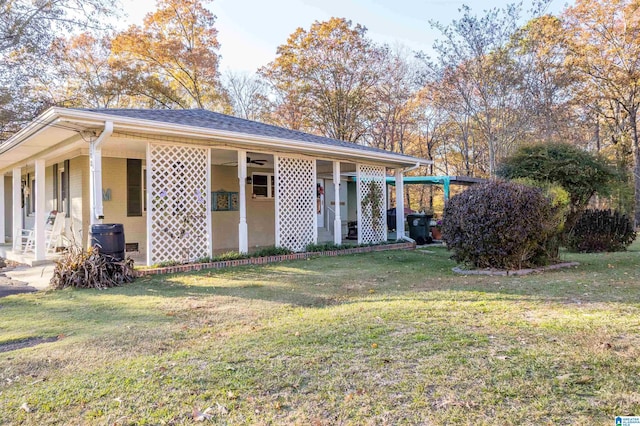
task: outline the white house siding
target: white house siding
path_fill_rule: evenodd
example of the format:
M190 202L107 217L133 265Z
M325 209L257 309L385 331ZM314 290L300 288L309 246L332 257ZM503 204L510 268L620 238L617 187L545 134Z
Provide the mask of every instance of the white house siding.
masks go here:
M104 223L119 223L123 225L125 236L125 243L138 243L138 248L141 253L146 253L146 214L144 211L142 216L127 216L127 158L102 157L102 167L103 171L102 182L103 191L110 190L111 196L111 200L103 200ZM145 160L142 160L142 168L146 166Z
M218 253L224 251L238 251L238 233L239 211L213 211L211 215L214 253ZM237 167L233 166L225 166L213 165L211 173L211 191L217 191L238 192L239 188L239 183L237 175Z

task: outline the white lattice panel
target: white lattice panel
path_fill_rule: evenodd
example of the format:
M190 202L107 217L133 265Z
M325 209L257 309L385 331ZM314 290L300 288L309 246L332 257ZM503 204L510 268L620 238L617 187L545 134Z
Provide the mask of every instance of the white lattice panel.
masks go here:
M209 205L209 196L207 192L207 180L208 156L207 149L195 147L158 144L149 144L149 161L146 172L150 175L149 196L150 204L147 214L151 214L151 263L171 261L190 261L207 256L209 240L207 222L207 209Z
M299 158L276 156L276 245L296 251L303 251L307 244L315 242L316 236L316 210L317 206L316 197L316 176L314 160Z
M374 243L386 241L387 237L386 211L385 170L385 166L378 166L362 164L357 164L358 215L358 231L359 243Z

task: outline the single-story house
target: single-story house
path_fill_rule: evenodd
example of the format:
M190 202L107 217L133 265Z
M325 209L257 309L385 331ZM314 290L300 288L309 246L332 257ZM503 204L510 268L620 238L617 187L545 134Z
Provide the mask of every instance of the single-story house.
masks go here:
M127 249L144 255L148 265L169 261L188 261L231 250L246 252L256 247L279 246L302 252L308 243L323 241L342 242L347 232L346 221L357 221L359 243L379 242L387 239L385 178L392 172L399 179L405 171L420 164L429 164L427 160L203 110L79 109L53 107L47 110L11 138L0 144L0 211L4 216L0 223L0 244L11 240L13 253L24 253L22 229L32 229L33 262L44 261L47 255L47 218L53 210L64 214L64 244L88 245L91 224L103 223L123 223ZM399 227L398 239L403 238L403 227ZM404 208L402 195L398 207ZM400 183L395 190L402 194Z

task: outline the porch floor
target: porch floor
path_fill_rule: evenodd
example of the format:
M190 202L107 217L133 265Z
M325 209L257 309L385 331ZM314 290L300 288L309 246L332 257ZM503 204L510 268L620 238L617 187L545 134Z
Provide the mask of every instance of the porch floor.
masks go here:
M30 266L37 266L51 264L61 256L58 254L46 254L46 255L44 260L36 261L33 253L14 252L13 248L11 243L0 244L0 256L8 260L23 264Z

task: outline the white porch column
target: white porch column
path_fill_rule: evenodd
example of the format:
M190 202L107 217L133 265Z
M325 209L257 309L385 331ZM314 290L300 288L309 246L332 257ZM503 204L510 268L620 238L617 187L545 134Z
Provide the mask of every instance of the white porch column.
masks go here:
M5 220L4 220L6 212L5 211L5 184L4 186L5 181L4 174L0 174L0 211L1 215L0 216L0 244L4 244L6 242L5 237L6 232L5 231Z
M395 169L396 195L396 236L398 240L402 239L405 235L404 218L404 193L403 174L402 169Z
M211 191L212 187L211 180L212 158L211 159L212 153L210 148L208 148L207 151L206 192L206 196L204 197L206 201L206 217L207 222L206 227L207 227L208 241L209 246L208 249L208 253L209 257L213 257L213 236L212 213L212 198Z
M44 260L46 252L45 249L45 227L46 223L45 202L45 159L39 159L35 161L35 216L34 229L35 245L34 249L36 261Z
M342 223L340 213L340 161L333 161L333 174L334 196L334 244L342 244Z
M101 147L102 143L110 137L113 132L113 122L107 121L102 132L95 141L91 142L90 147L90 225L101 223L104 217L102 198L102 167Z
M155 213L154 198L152 195L152 184L154 164L151 160L150 142L147 142L146 147L146 182L145 184L147 189L146 193L147 203L146 226L146 266L152 266L152 251L153 243L152 236L153 238L152 228L153 218Z
M12 215L13 231L12 233L13 249L17 254L21 249L21 236L22 222L21 191L21 168L18 167L13 169L12 176Z
M276 154L274 154L274 188L275 192L274 197L275 226L275 247L281 247L280 226L280 210L279 205L280 201L279 190L279 156Z
M247 167L247 160L246 151L240 149L237 154L238 156L238 162L239 196L239 253L248 253L248 229L246 217L246 189Z
M362 229L363 225L362 214L362 203L361 188L362 184L361 179L360 164L356 164L356 190L357 198L356 196L357 208L357 225L358 229L357 234L357 243L362 245L363 238L363 234Z

